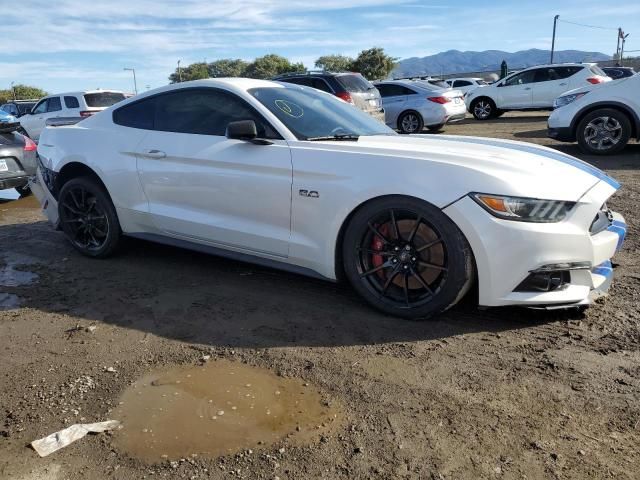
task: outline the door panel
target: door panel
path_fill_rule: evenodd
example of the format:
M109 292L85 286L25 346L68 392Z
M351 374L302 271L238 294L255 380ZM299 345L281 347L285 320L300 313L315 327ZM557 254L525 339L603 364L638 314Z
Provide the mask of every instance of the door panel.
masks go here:
M505 80L502 86L497 87L498 91L498 97L497 108L530 108L532 105L534 85L534 80L535 70L530 70L513 76Z
M291 154L285 140L274 140L272 145L257 145L244 141L230 140L225 137L182 133L150 131L139 147L137 164L140 180L149 203L149 210L158 228L172 235L187 239L285 257L289 247L292 173Z

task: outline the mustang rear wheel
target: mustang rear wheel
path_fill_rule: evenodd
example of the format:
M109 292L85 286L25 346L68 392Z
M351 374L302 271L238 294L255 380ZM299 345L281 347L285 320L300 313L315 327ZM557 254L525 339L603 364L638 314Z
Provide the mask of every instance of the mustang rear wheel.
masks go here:
M117 248L121 234L119 223L115 209L108 195L102 186L90 177L81 177L72 179L63 185L58 197L58 208L61 225L66 236L73 246L84 255L97 258L102 258L108 256Z
M345 272L354 288L371 304L386 313L411 319L425 319L444 311L459 301L469 289L473 278L473 263L470 248L459 229L438 209L417 199L395 196L391 196L367 204L356 214L349 224L344 237L343 254Z

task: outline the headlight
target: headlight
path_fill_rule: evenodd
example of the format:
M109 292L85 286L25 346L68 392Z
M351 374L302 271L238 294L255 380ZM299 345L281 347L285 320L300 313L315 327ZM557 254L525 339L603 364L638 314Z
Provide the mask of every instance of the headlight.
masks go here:
M539 223L550 223L562 221L575 205L575 202L549 200L493 195L477 193L472 193L470 197L491 214L499 218L510 220Z
M567 105L584 96L590 92L582 92L580 93L572 94L559 97L555 99L553 104L553 108L559 108Z

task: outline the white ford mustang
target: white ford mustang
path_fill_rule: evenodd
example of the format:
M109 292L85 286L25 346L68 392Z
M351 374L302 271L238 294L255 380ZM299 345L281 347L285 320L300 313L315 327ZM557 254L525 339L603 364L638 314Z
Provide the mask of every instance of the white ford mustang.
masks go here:
M610 259L620 247L626 230L623 217L610 211L605 203L620 185L601 171L570 156L529 144L467 137L399 135L366 114L326 93L297 85L246 79L213 79L170 85L126 100L75 125L44 129L38 149L41 165L32 186L51 222L62 229L75 248L87 256L104 257L114 252L124 234L335 280L345 276L368 302L387 313L409 318L427 318L452 306L476 284L480 306L517 305L552 307L586 305L595 293L607 290L612 274Z

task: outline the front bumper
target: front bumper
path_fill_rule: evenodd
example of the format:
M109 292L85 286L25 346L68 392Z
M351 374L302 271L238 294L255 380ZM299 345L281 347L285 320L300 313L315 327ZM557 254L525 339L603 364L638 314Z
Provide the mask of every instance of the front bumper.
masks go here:
M570 127L562 127L554 128L548 127L548 137L559 141L566 142L574 142L576 139Z
M610 260L622 246L626 229L624 218L615 213L609 227L596 233L590 233L591 224L604 203L616 190L605 182L600 182L583 196L567 219L557 223L533 223L502 220L491 216L467 196L443 210L463 232L470 244L475 258L478 274L479 304L485 306L519 305L545 307L563 307L588 304L596 297L606 293L613 276ZM559 288L549 291L521 290L520 285L534 272L551 265L568 265L582 265L582 267L559 268L568 279Z
M29 181L29 185L32 193L38 200L45 215L49 221L55 228L59 228L58 204L56 199L53 196L47 187L42 177L41 168L38 168L35 176L31 177Z

